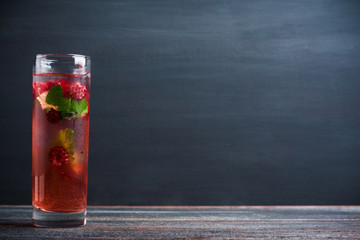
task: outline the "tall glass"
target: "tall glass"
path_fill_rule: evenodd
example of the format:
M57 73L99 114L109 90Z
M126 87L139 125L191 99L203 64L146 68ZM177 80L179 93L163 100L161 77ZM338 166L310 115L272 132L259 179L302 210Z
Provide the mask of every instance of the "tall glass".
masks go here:
M90 93L90 57L76 54L38 54L35 58L33 72L32 154L32 188L33 222L36 227L71 227L86 225L87 189L88 173L89 127Z

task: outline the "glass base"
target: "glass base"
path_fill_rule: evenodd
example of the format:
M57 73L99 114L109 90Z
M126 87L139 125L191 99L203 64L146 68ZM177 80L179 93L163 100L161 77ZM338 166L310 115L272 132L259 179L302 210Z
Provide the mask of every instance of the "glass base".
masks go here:
M77 227L84 226L86 223L86 211L75 213L52 212L47 212L42 210L38 208L33 208L33 224L38 227L55 227L59 228L70 227Z

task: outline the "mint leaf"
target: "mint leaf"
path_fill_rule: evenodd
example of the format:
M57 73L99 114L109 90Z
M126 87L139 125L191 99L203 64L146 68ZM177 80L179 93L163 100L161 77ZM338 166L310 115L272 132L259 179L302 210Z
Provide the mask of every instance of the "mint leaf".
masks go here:
M72 100L71 103L72 111L73 109L75 113L76 112L80 114L87 113L88 111L88 105L86 99L83 99L79 102L75 101L77 100Z
M70 99L66 98L62 98L58 100L58 111L63 112L65 112L69 110L70 106Z
M54 85L49 91L46 97L46 103L54 106L58 106L62 100L63 96L63 94L62 87L59 85Z
M63 94L62 87L59 85L54 85L49 91L47 95L45 100L47 104L57 107L56 111L57 110L61 112L64 111L68 111L70 106L70 99L66 98L63 98Z
M58 111L60 111L62 117L69 119L81 117L82 114L84 114L88 113L88 104L86 100L87 99L83 99L79 102L75 100L68 98L64 98L63 95L63 91L61 85L54 85L49 91L46 96L45 100L48 105L52 106Z

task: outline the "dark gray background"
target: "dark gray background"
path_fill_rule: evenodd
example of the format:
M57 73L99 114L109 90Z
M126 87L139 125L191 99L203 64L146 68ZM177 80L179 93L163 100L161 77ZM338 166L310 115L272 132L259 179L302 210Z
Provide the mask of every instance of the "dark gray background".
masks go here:
M60 52L85 54L92 56L91 120L89 182L89 204L106 205L186 205L327 204L360 204L360 1L321 0L287 1L230 1L226 0L210 1L64 1L33 0L29 1L11 1L1 6L0 15L1 36L0 40L1 112L0 124L1 130L0 204L31 204L31 74L34 54Z

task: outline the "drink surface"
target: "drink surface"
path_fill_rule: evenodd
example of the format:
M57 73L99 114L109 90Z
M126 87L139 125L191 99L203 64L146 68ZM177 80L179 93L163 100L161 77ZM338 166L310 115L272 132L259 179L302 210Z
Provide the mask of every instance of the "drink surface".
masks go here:
M32 155L32 176L33 206L44 211L55 212L80 212L86 210L87 188L88 152L89 126L90 74L81 75L59 74L33 75L33 96Z

